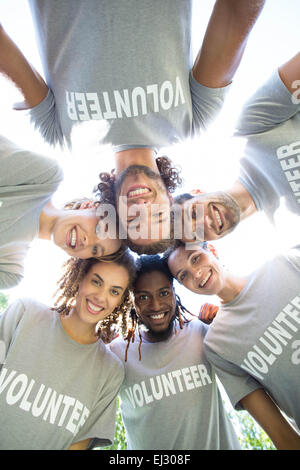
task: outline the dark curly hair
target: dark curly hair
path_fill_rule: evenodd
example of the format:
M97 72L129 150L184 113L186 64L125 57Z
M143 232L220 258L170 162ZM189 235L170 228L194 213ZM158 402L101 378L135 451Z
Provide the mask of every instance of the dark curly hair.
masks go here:
M123 337L127 338L129 330L132 330L132 319L130 313L133 306L132 288L136 273L136 265L133 257L128 250L118 258L111 261L100 260L96 258L82 259L70 257L63 265L64 272L61 278L58 282L58 288L55 296L56 298L54 305L53 310L65 316L69 315L76 302L76 298L78 294L80 283L94 265L100 262L110 262L122 266L127 270L129 277L129 284L123 296L121 304L118 305L112 313L98 324L95 334L106 343L111 342L119 330Z

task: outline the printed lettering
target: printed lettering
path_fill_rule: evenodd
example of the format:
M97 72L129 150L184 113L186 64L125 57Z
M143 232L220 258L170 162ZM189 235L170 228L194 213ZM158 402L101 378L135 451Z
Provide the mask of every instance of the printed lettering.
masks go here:
M296 351L294 351L291 357L291 362L295 365L299 365L300 363L300 340L296 340L292 343L291 347L292 349L296 349Z

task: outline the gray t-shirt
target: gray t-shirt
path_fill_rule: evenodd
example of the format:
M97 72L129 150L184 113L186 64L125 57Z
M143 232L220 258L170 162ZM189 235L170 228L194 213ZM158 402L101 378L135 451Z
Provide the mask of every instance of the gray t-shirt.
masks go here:
M299 223L300 207L300 103L294 104L290 91L284 86L276 70L270 78L243 107L243 111L237 125L236 135L248 138L241 164L240 181L250 194L258 210L263 210L272 222L279 208L284 211L295 215L294 221ZM280 217L281 223L284 218Z
M0 316L0 449L11 450L65 450L72 444L89 438L94 439L94 445L110 445L114 436L116 397L124 376L124 369L121 363L100 340L95 343L86 345L77 343L70 338L63 328L58 314L47 307L31 299L23 299L15 302Z
M29 0L46 81L50 89L46 98L31 110L31 119L47 141L53 144L66 142L70 145L74 136L83 124L101 143L113 145L115 152L134 147L145 146L158 149L186 139L205 129L216 116L223 103L224 97L229 87L211 89L200 84L191 76L192 62L191 25L192 13L192 0L129 0L125 1L113 0L75 0Z
M177 325L177 334L173 334L168 340L154 343L143 341L141 348L141 362L138 354L139 338L137 333L135 342L130 344L127 362L124 361L125 351L127 343L119 338L110 344L111 350L123 361L125 368L125 378L120 390L121 410L127 436L128 449L173 450L231 449L240 449L239 442L229 418L225 411L217 385L215 376L203 352L203 340L208 327L196 319L185 325L181 331Z
M4 137L0 136L0 254L0 289L12 287L19 283L23 276L24 260L30 244L34 238L38 235L40 214L43 208L57 188L63 177L62 171L55 159L47 158L29 151L23 150Z
M234 407L240 408L239 401L248 394L258 388L264 388L273 398L277 404L289 417L293 418L299 428L300 422L300 247L296 246L285 255L281 255L267 262L247 279L246 285L234 300L222 306L210 327L205 339L205 352L215 368L216 372L224 386Z

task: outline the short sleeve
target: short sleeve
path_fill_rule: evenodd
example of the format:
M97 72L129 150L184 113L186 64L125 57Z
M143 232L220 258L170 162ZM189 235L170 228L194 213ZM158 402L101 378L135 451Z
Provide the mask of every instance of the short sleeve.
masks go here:
M45 141L54 146L57 144L64 146L64 138L61 127L59 118L56 107L55 98L53 93L50 88L46 97L37 105L29 110L30 120L34 127L34 128L38 130Z
M293 117L296 113L300 111L300 105L293 102L291 94L282 81L276 69L267 82L262 85L248 101L244 104L242 112L237 121L235 133L236 136L243 136L261 133L269 130Z
M205 353L221 383L225 389L233 407L238 410L242 410L243 408L239 402L246 396L259 388L263 388L262 385L241 368L230 362L222 358L210 348L206 344L204 347Z
M191 72L189 78L193 112L193 134L197 135L201 130L205 131L218 115L222 108L227 94L231 87L230 84L221 88L210 88L203 85L196 81Z
M0 348L1 352L0 363L4 363L5 358L8 351L16 330L24 314L26 309L24 304L21 300L17 300L7 307L0 317Z
M74 438L73 444L89 438L93 440L89 448L98 447L111 446L114 440L114 436L116 417L116 401L119 390L124 379L124 368L119 360L115 361L114 374L111 374L107 383L103 390L102 390L95 406L81 429L79 429L77 434Z
M50 192L54 192L63 178L63 172L60 166L56 160L31 151L20 148L4 136L0 136L0 164L1 168L0 179L0 200L2 193L6 195L9 191L9 187L14 187L22 185L42 185L46 187L48 184ZM48 189L46 188L44 192Z

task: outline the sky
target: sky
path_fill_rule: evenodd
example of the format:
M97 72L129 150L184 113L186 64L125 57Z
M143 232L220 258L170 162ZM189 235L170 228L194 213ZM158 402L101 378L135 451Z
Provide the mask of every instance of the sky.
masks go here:
M299 32L300 2L296 0L267 0L264 9L251 33L244 56L234 79L223 110L209 132L196 140L162 150L160 154L166 154L181 168L185 184L180 192L197 188L209 190L220 190L230 186L238 174L238 162L243 150L245 143L242 139L232 139L230 135L236 118L241 109L242 104L269 75L272 71L299 51ZM30 125L26 112L12 111L13 103L20 100L19 92L1 76L0 78L0 125L1 133L22 147L58 159L64 170L65 178L54 198L54 203L60 204L74 197L91 196L100 171L109 171L113 166L113 158L109 147L102 148L100 153L95 141L89 135L79 136L75 152L62 151L50 148ZM239 275L245 276L249 274L268 258L290 243L289 238L275 231L262 214L257 214L241 224L231 235L215 243L220 258L225 267ZM61 266L66 257L65 253L48 241L36 240L27 256L25 268L25 278L17 288L4 291L11 301L19 297L32 297L49 305L53 303L52 296L61 273ZM34 31L28 6L26 0L0 0L0 18L7 32L38 71L43 75L42 69L35 41ZM214 2L210 0L196 1L193 22L194 57L199 49ZM176 289L186 307L197 314L202 303L208 301L217 304L217 299L210 297L199 297L176 284ZM89 132L82 126L82 133Z

